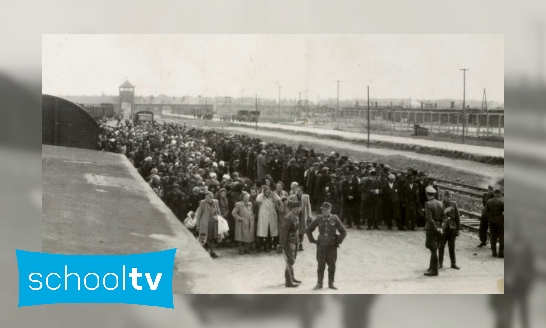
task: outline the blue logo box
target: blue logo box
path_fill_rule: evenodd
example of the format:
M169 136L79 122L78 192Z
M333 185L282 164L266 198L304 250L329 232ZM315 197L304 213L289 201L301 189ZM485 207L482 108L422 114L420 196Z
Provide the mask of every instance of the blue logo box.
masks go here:
M172 281L176 248L163 251L139 254L123 255L73 255L53 254L16 250L19 274L19 307L61 303L120 303L173 308Z

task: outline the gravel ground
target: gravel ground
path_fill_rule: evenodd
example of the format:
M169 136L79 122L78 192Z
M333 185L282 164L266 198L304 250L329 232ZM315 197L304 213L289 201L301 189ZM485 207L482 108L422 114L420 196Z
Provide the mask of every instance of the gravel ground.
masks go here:
M445 268L440 270L440 276L431 278L422 275L428 266L430 253L425 247L425 231L407 232L394 230L389 231L384 227L378 231L349 229L347 238L338 251L336 281L339 291L334 291L327 288L317 292L311 291L316 282L316 246L304 241L304 251L298 253L295 269L295 276L304 282L297 288L284 288L284 257L276 253L254 253L250 255L239 255L236 248L219 249L218 253L221 257L216 261L227 273L239 293L263 293L267 294L286 293L307 293L374 294L485 294L499 293L497 283L504 275L504 261L491 257L490 250L477 248L478 238L470 233L462 232L456 243L457 264L463 269L459 270L449 269L450 261L446 250Z

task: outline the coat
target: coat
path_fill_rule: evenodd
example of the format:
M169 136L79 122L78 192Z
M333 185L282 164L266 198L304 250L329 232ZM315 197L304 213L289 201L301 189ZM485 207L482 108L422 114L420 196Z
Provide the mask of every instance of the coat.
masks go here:
M265 155L261 154L258 156L257 163L257 180L262 180L267 173L267 168L266 159Z
M211 214L209 210L208 206L206 206L206 200L201 200L195 216L196 218L196 224L199 228L199 238L201 242L206 241L208 230L209 221ZM220 210L218 200L213 199L213 205L216 209L218 215L220 214Z
M300 214L299 227L298 229L300 234L304 234L307 228L307 219L310 218L312 219L311 215L312 211L311 210L311 206L310 202L309 195L305 194L302 194L301 200L302 206L302 210ZM291 195L289 199L294 202L299 200L298 199L297 195Z
M262 192L257 196L256 201L259 205L258 221L257 226L257 236L262 237L268 237L268 231L270 231L272 237L277 237L279 233L278 226L277 208L280 202L280 198L276 194L272 192L270 197L266 198Z
M236 203L234 208L232 214L235 219L235 240L241 242L255 242L255 217L253 211L253 204L249 201L250 206L248 209L245 205L243 201Z
M269 162L269 166L271 173L272 178L275 182L280 181L282 180L283 166L283 162L279 159L277 160L273 159Z

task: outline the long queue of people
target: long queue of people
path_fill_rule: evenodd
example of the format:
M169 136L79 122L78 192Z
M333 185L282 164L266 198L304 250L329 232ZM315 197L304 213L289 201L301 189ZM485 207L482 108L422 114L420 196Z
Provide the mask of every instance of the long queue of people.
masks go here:
M196 235L209 250L212 257L217 257L215 247L238 246L241 256L252 251L269 252L277 248L280 221L287 215L289 202L302 202L299 224L299 251L303 251L303 236L309 223L313 220L312 213L320 213L320 206L325 202L332 204L331 214L338 215L347 228L368 229L379 229L382 222L390 231L395 225L398 230L414 230L425 225L425 204L427 200L427 187L435 184L424 172L409 168L403 172L395 172L387 165L363 161L355 161L336 152L328 154L317 153L300 145L293 147L277 143L266 143L257 138L186 127L175 123L143 123L135 125L127 121L114 126L102 125L103 131L99 139L99 147L104 150L125 154L150 186L183 223L189 216L196 219ZM214 220L219 215L227 220L230 234L219 243L218 224ZM449 192L445 192L445 198L449 199Z

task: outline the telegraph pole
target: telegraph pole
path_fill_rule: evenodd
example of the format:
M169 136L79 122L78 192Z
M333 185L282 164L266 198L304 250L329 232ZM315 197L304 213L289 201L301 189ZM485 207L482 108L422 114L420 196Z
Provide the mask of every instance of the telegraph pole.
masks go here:
M367 138L368 136L367 143L367 148L371 147L370 146L370 110L369 93L369 85L367 88L367 122L368 120L367 127Z
M339 84L341 81L339 80L334 81L337 82L337 99L336 112L335 116L336 120L336 125L338 125L338 118L337 120L339 113Z
M466 120L466 105L465 101L466 85L466 71L470 70L468 69L461 69L459 70L463 71L463 122L462 141L463 145L465 142L465 138Z
M279 90L278 111L278 117L280 121L281 115L281 87L280 85L278 86Z
M256 112L258 112L258 98L256 93ZM255 129L257 132L257 127L258 127L257 123L258 121L258 117L256 117L255 120ZM257 116L257 113L256 114Z

